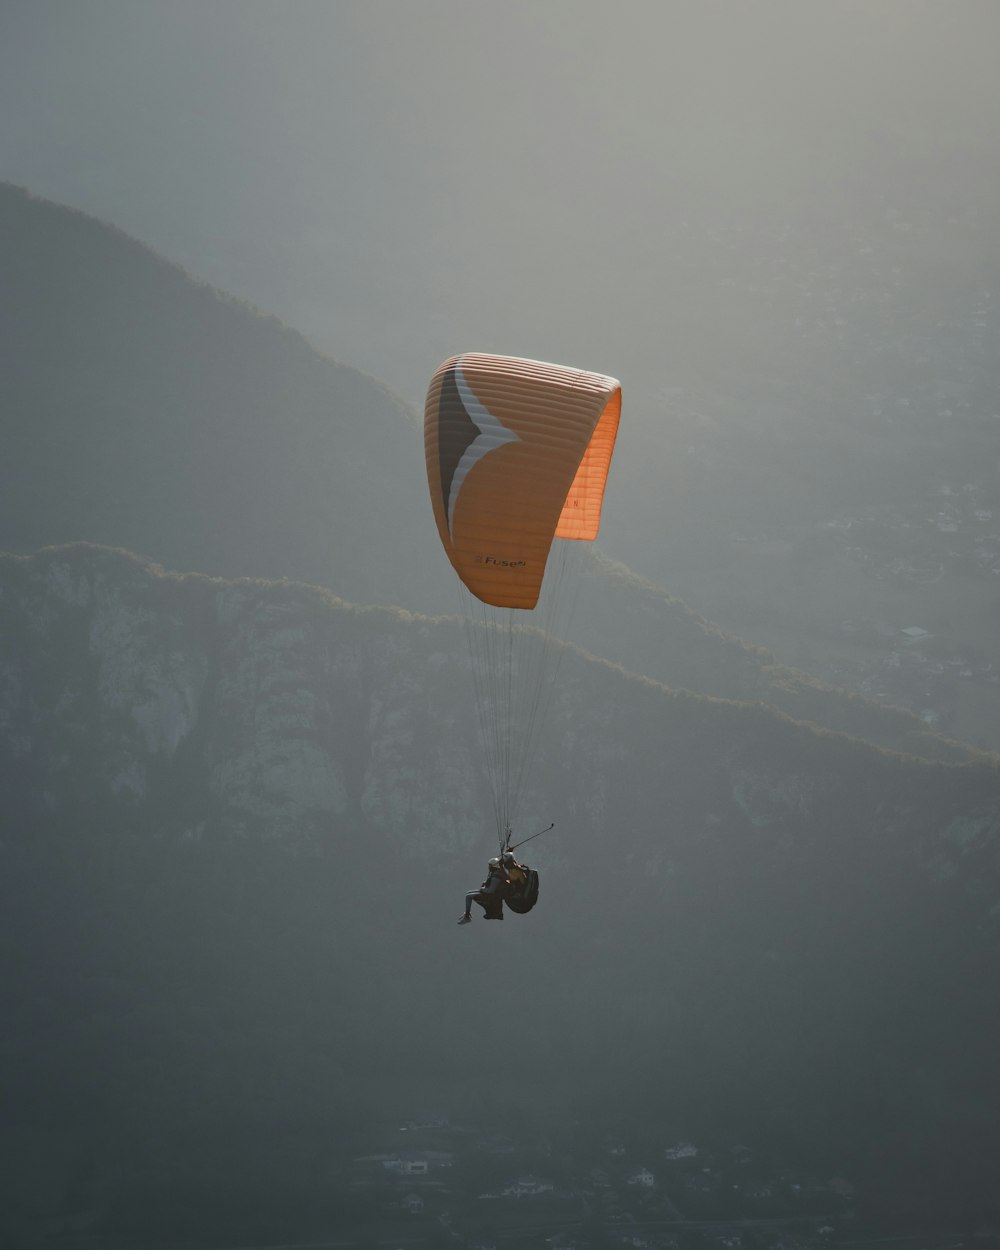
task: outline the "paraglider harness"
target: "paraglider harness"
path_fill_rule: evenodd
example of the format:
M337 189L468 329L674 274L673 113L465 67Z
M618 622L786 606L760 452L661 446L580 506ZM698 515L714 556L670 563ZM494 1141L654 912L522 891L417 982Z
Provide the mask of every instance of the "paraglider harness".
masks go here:
M498 894L495 906L498 912L504 903L509 910L518 914L527 914L537 903L539 892L539 873L527 865L515 862L519 871L519 881L506 881L503 888ZM548 827L512 846L510 842L511 834L508 828L500 854L511 851L554 827L554 822ZM486 916L492 915L489 909Z
M524 864L520 865L524 875L524 880L516 885L508 883L503 893L503 901L509 910L519 914L524 914L530 911L537 902L539 890L539 877L537 871Z

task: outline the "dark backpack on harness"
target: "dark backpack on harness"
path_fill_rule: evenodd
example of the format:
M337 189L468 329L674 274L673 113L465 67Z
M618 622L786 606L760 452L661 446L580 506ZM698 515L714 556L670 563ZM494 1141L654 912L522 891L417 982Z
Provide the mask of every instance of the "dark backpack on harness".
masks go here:
M505 894L503 902L510 911L520 914L524 914L530 911L537 902L539 890L539 877L537 872L525 865L521 865L525 873L526 879L516 893Z

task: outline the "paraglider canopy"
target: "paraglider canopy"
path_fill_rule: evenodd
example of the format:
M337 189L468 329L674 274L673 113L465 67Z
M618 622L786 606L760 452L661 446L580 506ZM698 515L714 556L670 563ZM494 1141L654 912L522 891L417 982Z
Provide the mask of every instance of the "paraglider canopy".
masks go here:
M621 387L615 378L539 361L469 352L442 363L430 383L425 410L425 453L430 492L441 542L460 579L479 600L500 607L532 609L537 602L553 538L592 540L597 536L604 491L620 417Z
M443 362L430 381L425 410L425 459L433 511L443 547L456 572L487 771L493 791L495 820L501 852L507 848L547 704L552 697L562 649L554 642L568 634L564 609L572 607L573 595L562 593L576 555L597 536L606 482L620 419L621 386L614 377L534 360L468 352Z

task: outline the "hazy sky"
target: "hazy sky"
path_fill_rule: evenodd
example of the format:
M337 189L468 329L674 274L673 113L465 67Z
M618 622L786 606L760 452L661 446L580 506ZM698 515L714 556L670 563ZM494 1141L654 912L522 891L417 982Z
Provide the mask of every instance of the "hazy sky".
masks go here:
M384 377L414 400L441 357L474 347L559 359L655 383L665 350L656 322L681 315L672 292L670 256L684 246L677 223L714 211L750 218L823 208L943 180L991 181L996 172L1000 6L989 0L760 1L666 0L593 3L586 0L371 0L315 3L308 0L1 0L0 22L0 177L109 219L205 277L283 316L340 357Z

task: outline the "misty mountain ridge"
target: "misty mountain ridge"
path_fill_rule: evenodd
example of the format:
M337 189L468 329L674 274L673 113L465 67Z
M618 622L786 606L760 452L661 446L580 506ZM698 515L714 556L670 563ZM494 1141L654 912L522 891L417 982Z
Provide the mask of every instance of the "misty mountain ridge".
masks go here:
M863 190L856 200L819 202L757 217L727 203L683 224L684 247L663 261L660 277L676 277L674 312L662 340L683 343L658 389L647 380L633 402L640 428L664 432L631 467L623 523L605 536L610 551L681 596L728 630L772 648L782 660L852 689L873 691L932 716L961 736L993 745L1000 697L995 681L997 600L994 571L1000 501L994 469L998 453L996 344L1000 318L989 240L997 229L996 198L975 196L966 178L941 179L925 170L926 185ZM935 634L934 656L910 681L894 681L900 630L918 624ZM975 671L963 686L934 680L934 662L956 658ZM655 547L642 538L655 525L664 537Z
M0 189L2 268L7 281L1 344L5 409L11 414L0 501L0 542L22 554L48 544L83 539L142 552L168 567L227 576L285 577L326 586L348 601L393 604L432 614L451 610L456 602L453 573L439 549L426 493L418 420L405 404L377 382L314 351L299 334L217 293L113 228L5 186ZM737 699L761 699L787 712L888 746L933 757L969 757L971 751L930 732L917 717L858 698L776 663L771 655L727 636L651 584L596 554L584 561L572 639L589 651L672 686Z
M169 1228L233 1218L233 1200L253 1213L298 1193L287 1158L321 1158L330 1119L363 1125L372 1105L404 1104L408 1070L474 1087L491 1056L503 1055L540 1099L585 1088L588 1123L621 1113L752 1135L755 1144L848 1171L869 1214L921 1220L989 1209L1000 1142L977 1110L995 1097L996 1009L982 989L996 974L1000 935L1000 773L996 764L923 762L793 720L767 707L677 692L575 651L568 653L535 763L525 818L558 824L528 859L542 871L542 901L531 915L456 931L456 915L492 844L457 621L347 604L314 586L172 574L124 552L80 545L0 558L0 768L6 823L2 841L8 1052L20 1079L2 1141L24 1160L6 1174L12 1196L31 1161L22 1143L39 1091L59 1083L51 1130L66 1142L50 1173L66 1204L82 1189L112 1229L155 1215ZM519 971L490 1011L482 1001L482 956L488 949ZM122 1150L150 1120L159 1130L127 1158ZM29 1050L42 1016L50 1044ZM94 1159L90 1180L79 1179L80 1158ZM9 1208L30 1211L30 1192Z
M378 489L378 507L372 503L372 485L385 478L406 480L405 427L418 428L406 407L373 379L319 355L296 332L199 282L112 227L5 186L0 197L4 277L2 364L9 453L0 514L1 539L9 549L24 550L73 538L127 546L211 573L284 575L323 582L330 568L326 550L336 542L338 567L354 598L374 595L359 543L393 540L404 550L410 530L387 488ZM349 420L351 437L340 438Z

